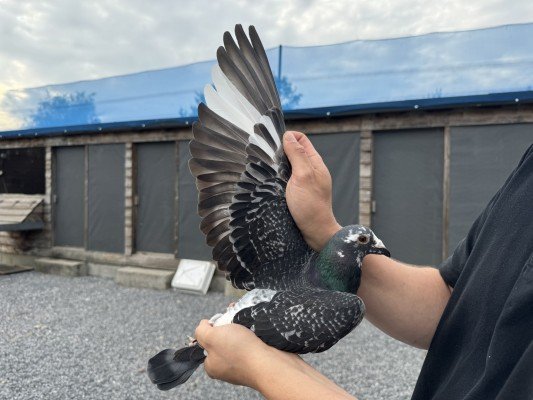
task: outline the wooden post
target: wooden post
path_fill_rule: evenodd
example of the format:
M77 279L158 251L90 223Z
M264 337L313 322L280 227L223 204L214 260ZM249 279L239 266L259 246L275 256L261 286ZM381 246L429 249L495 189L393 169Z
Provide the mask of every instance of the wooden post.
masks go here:
M449 238L449 214L450 192L450 126L446 125L444 128L444 151L443 174L443 212L442 235L442 256L443 260L447 258L448 254Z
M48 145L45 149L45 191L43 213L43 220L45 224L46 239L47 247L53 247L53 204L54 199L53 176L53 162L52 147Z
M89 145L83 146L84 152L84 229L84 243L83 248L88 251L88 242L89 234L88 236L89 226L88 208L89 202Z
M362 130L360 134L360 154L359 177L359 224L371 227L372 200L372 163L373 159L372 154L373 144L373 135L371 130Z
M134 250L134 215L135 205L134 198L136 191L134 188L134 181L133 177L135 168L134 161L133 146L131 142L127 142L125 145L125 216L125 242L124 251L125 255L132 255Z
M179 237L179 179L180 157L180 150L179 152L180 145L180 141L176 140L175 143L175 186L174 209L174 254L175 258L179 258L178 247L180 238Z

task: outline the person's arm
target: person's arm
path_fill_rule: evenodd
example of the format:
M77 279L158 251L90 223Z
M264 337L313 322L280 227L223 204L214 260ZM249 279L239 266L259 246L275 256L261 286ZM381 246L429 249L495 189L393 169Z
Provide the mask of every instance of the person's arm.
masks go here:
M366 311L365 317L374 325L392 337L408 344L419 348L428 349L443 312L451 295L451 291L436 268L411 266L383 256L367 255L363 261L361 284L358 293L365 303Z
M298 355L280 351L265 344L248 329L239 325L233 324L217 327L212 327L207 320L203 320L197 328L195 333L195 337L208 354L204 364L205 371L210 377L234 384L248 386L258 391L266 398L270 400L330 399L335 400L355 399L353 397L303 361Z
M390 336L416 347L428 348L443 311L452 293L436 268L409 266L381 255L367 255L363 261L361 283L358 293L365 303L367 319ZM287 132L284 137L284 148L293 168L292 175L287 187L287 203L293 217L308 244L318 252L336 232L341 228L333 215L331 193L331 178L327 168L307 137L299 132Z

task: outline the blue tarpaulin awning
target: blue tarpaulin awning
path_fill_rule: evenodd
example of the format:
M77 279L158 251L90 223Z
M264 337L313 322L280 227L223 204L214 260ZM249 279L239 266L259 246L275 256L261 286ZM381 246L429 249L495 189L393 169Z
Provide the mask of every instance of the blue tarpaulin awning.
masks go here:
M458 32L438 33L393 39L354 41L326 46L273 48L267 51L277 82L287 118L302 118L349 115L359 113L441 108L445 107L524 103L533 101L533 40L533 23ZM214 61L207 61L178 67L113 77L7 92L1 101L0 134L1 138L20 137L183 125L191 124L196 116L196 106L203 98L203 87L211 81L210 74Z

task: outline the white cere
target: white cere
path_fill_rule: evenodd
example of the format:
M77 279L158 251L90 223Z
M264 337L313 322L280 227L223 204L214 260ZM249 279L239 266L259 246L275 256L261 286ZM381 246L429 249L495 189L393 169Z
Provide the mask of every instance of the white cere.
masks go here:
M374 234L373 233L373 237L374 243L375 241L374 247L383 248L385 248L385 246L381 240Z

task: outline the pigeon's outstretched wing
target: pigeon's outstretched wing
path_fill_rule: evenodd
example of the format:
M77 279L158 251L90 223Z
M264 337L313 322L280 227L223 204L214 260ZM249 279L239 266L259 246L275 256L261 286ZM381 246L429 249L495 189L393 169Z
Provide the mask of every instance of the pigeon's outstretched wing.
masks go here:
M235 315L233 322L247 327L266 343L281 350L302 354L312 352L321 352L327 350L355 328L363 318L365 309L364 304L358 296L349 293L316 289L301 289L281 291L274 295L269 302L263 302L251 307L243 309Z
M198 212L202 218L201 229L207 236L207 244L213 247L213 257L235 287L250 290L256 287L268 287L277 289L276 276L269 276L268 263L283 258L288 261L284 264L298 270L298 261L311 251L303 239L290 214L285 199L285 188L291 172L289 163L283 151L281 139L285 129L279 98L265 52L254 27L250 27L248 39L241 26L237 25L235 30L238 46L227 31L224 35L224 46L217 50L217 62L212 71L213 86L207 85L205 89L206 105L200 104L198 108L199 121L193 125L194 138L189 145L193 157L188 164L195 177L199 194ZM269 278L267 283L258 281L258 275Z

